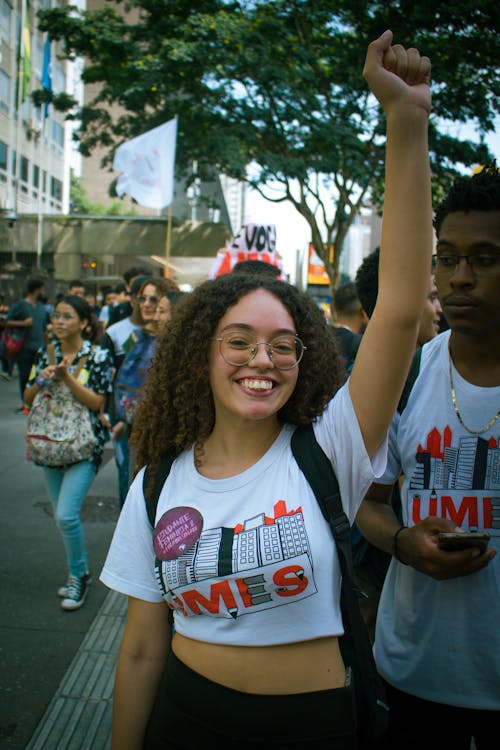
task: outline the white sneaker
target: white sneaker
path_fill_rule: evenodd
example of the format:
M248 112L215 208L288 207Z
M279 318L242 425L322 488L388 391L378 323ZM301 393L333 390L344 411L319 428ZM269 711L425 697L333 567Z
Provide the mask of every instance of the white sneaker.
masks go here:
M70 576L68 581L67 592L67 596L61 600L61 605L62 608L69 611L79 609L85 602L88 587L87 580L88 576L86 575L79 577Z

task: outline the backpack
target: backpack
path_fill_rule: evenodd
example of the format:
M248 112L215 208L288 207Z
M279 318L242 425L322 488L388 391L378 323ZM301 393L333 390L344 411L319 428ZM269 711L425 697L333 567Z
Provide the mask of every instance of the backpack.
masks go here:
M312 425L297 427L293 434L291 444L293 454L301 470L312 488L324 516L328 522L335 540L342 577L341 594L341 610L346 633L338 639L344 663L352 673L356 708L358 741L360 750L373 750L384 747L388 718L385 688L377 671L367 628L362 617L358 599L359 593L353 582L353 568L350 537L350 524L342 506L338 482L332 465L316 439ZM148 518L153 530L155 524L156 508L161 491L176 457L176 453L170 452L161 456L151 492L148 492L149 474L147 466L143 478L143 490ZM169 609L170 621L172 613Z
M23 330L6 327L1 335L0 344L0 356L8 360L17 358L23 347L25 339L25 333L23 328Z
M130 350L126 355L116 375L113 387L114 391L115 413L117 420L132 425L138 403L142 395L143 389L154 354L156 345L156 337L141 331L136 331L131 335L135 342Z
M89 459L98 443L94 430L90 410L75 398L67 384L58 380L51 380L36 395L29 414L25 436L28 449L28 458L38 465L53 467L65 467ZM85 355L78 363L73 374L77 378L90 355ZM53 344L48 344L47 351L50 364L55 364L55 349Z

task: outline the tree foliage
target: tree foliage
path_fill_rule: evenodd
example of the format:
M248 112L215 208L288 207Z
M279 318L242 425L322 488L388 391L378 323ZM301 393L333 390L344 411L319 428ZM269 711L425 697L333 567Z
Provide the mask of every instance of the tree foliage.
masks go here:
M129 208L123 200L116 199L106 206L102 204L92 202L88 197L79 179L71 169L70 176L70 212L76 214L82 214L96 216L128 216L137 215L137 210Z
M131 0L125 3L109 2L102 9L80 12L73 6L40 11L40 27L62 42L66 58L85 57L84 83L97 84L95 97L81 108L65 96L52 101L80 123L77 135L83 155L100 146L108 150L108 165L119 143L179 115L176 167L179 174L188 175L194 159L198 164L198 176L204 177L214 167L228 175L246 181L268 198L267 185L279 183L281 194L271 200L289 200L310 224L312 241L335 285L343 242L353 220L369 199L380 204L383 195L384 119L361 76L367 43L387 28L393 29L396 41L416 46L433 60L433 111L430 132L435 195L440 195L457 172L489 158L485 145L458 139L440 125L443 120L475 123L479 133L488 133L500 108L500 85L498 77L500 7L497 0L461 0L433 5L423 0L273 0ZM324 248L335 243L334 263ZM110 105L120 106L120 114L113 118Z

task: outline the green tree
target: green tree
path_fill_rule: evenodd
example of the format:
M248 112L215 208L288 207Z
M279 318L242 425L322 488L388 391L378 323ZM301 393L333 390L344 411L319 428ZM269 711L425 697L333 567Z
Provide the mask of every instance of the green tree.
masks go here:
M41 27L63 42L66 58L85 57L84 83L100 84L95 98L80 109L64 95L54 98L54 104L79 121L80 150L87 155L98 145L108 150L107 164L119 143L179 115L176 167L178 175L189 175L192 160L198 161L198 176L203 177L213 168L249 183L271 201L290 201L311 226L311 239L335 287L345 236L358 212L370 200L379 206L383 195L384 123L380 109L368 92L361 75L367 43L388 27L395 32L395 41L415 45L433 60L433 116L430 129L432 170L436 197L448 186L455 173L491 158L486 147L453 137L442 126L442 121L474 122L482 135L493 129L494 116L500 111L498 68L499 51L498 32L500 16L498 0L461 0L431 4L423 0L327 0L226 1L222 0L130 0L125 5L107 3L103 9L79 12L72 6L40 11ZM282 187L278 197L269 195L265 188L272 182ZM113 120L109 105L119 104L122 114ZM335 245L333 262L325 248Z
M123 200L113 200L110 204L106 205L95 203L89 200L79 178L75 174L71 169L70 176L70 212L76 214L81 214L99 216L109 215L114 216L128 216L137 215L137 210L128 207Z

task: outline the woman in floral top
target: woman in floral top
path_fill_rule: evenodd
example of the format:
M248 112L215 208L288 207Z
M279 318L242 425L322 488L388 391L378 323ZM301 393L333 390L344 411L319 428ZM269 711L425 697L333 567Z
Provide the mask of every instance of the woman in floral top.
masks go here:
M84 604L90 579L88 560L80 514L84 500L100 465L107 434L101 423L99 414L111 385L113 371L111 357L108 351L94 344L101 334L101 327L95 315L84 298L71 295L65 297L57 303L52 319L53 326L55 363L51 364L47 348L40 349L24 393L25 403L31 406L38 392L55 380L63 381L69 388L75 398L89 410L96 441L92 455L88 459L70 465L53 467L42 466L49 495L54 507L56 522L65 544L69 573L67 583L58 590L62 608L66 610L76 610ZM80 361L85 358L83 366Z

